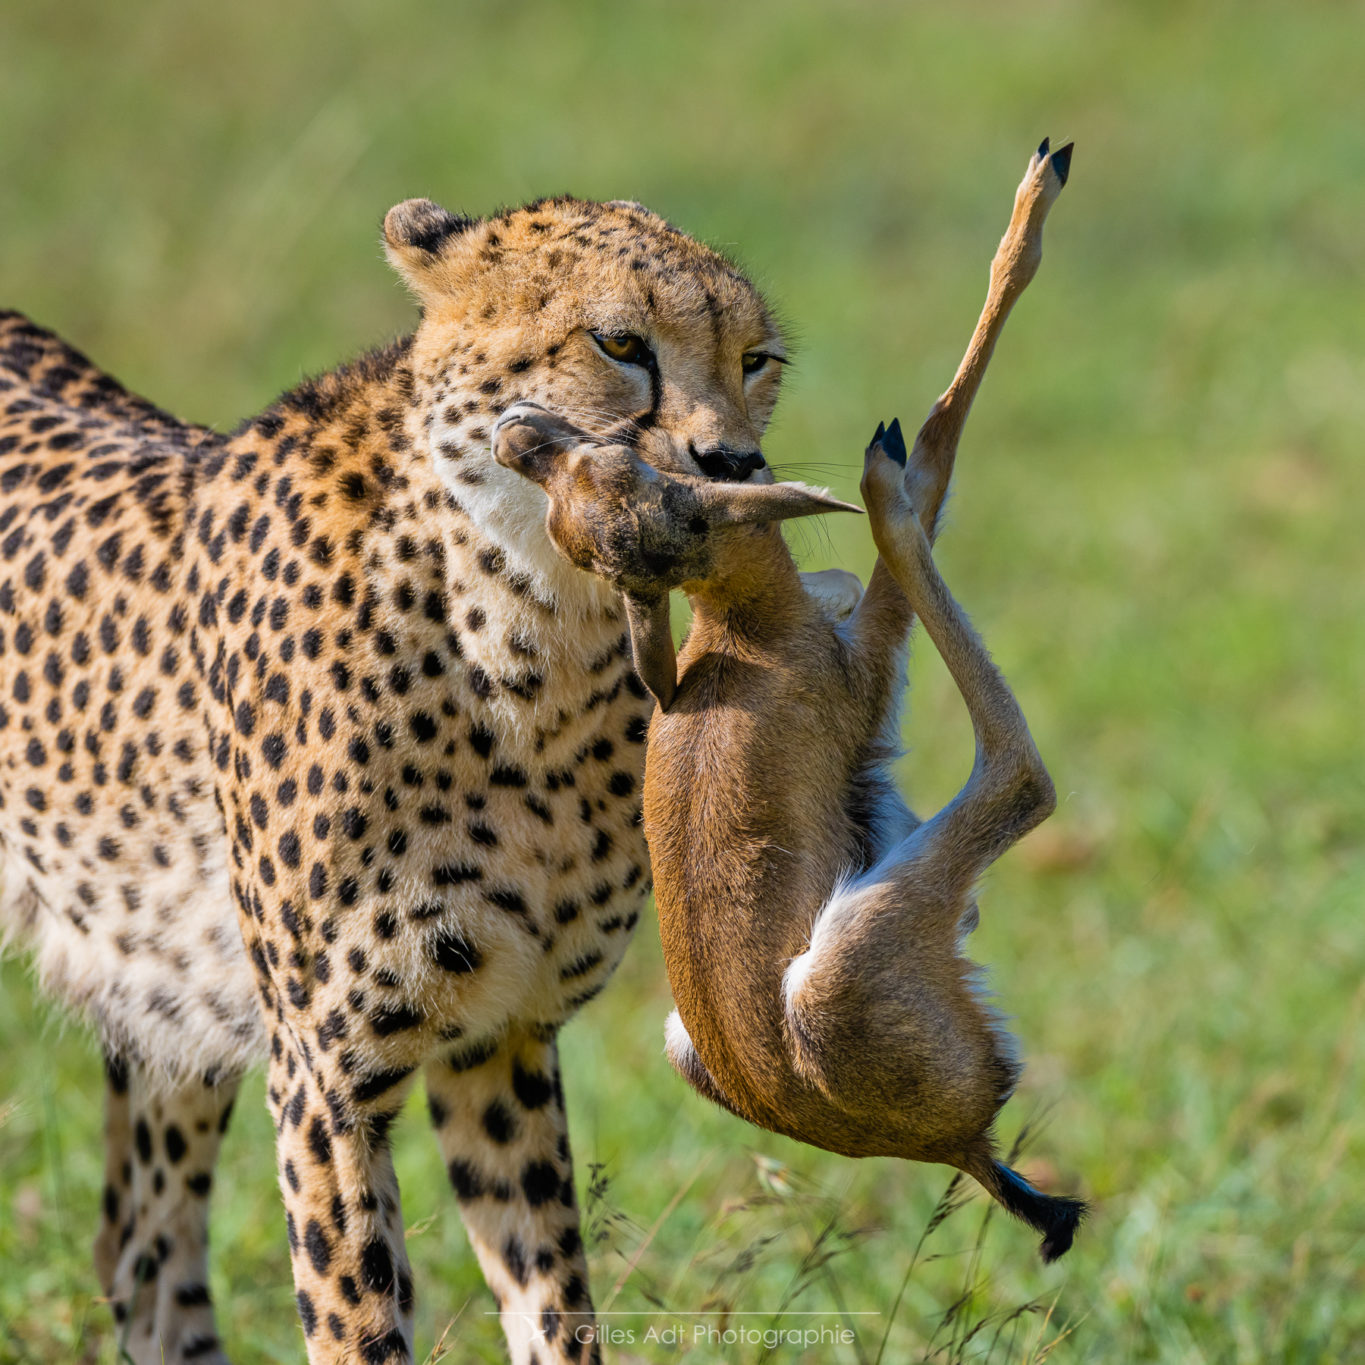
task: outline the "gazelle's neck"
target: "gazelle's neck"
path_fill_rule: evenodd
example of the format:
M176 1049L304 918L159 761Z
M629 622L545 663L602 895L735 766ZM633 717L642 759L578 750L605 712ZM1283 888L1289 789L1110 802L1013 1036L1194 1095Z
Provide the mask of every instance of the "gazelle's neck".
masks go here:
M792 612L799 609L804 596L797 568L776 524L766 524L740 534L729 534L718 551L714 570L704 581L685 585L693 613L693 627L688 639L689 653L694 642L704 648L730 651L749 642L759 645L786 632Z

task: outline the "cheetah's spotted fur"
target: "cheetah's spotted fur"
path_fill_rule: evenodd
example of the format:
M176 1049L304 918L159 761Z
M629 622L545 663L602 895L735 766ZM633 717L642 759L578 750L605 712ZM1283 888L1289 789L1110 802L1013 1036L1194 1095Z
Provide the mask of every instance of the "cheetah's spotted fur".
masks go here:
M602 988L623 952L650 885L638 790L651 701L633 671L619 600L555 554L544 535L544 495L489 457L489 427L510 403L529 399L636 445L655 464L697 471L718 454L755 452L777 393L776 364L744 374L743 355L780 346L758 294L730 265L638 206L555 199L473 223L416 200L389 213L386 247L424 310L413 336L296 389L228 437L180 422L135 398L64 343L17 314L0 314L0 823L6 935L30 944L46 987L97 1023L107 1052L107 1186L95 1261L132 1360L222 1362L206 1278L207 1200L216 1150L243 1066L264 1055L300 1315L311 1361L410 1361L412 1289L386 1132L419 1068L460 1207L518 1363L596 1357L555 1042L560 1025ZM647 338L650 364L612 361L592 333Z

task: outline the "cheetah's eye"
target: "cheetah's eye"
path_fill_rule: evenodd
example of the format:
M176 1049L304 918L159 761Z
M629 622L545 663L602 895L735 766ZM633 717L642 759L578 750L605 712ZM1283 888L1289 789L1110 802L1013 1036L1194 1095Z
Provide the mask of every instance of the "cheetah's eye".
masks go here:
M592 332L593 339L606 356L620 363L648 367L654 364L654 354L646 342L638 335L626 333L614 334L605 334Z
M767 366L770 362L785 363L783 357L760 351L754 351L743 354L741 362L742 370L747 377L756 374Z

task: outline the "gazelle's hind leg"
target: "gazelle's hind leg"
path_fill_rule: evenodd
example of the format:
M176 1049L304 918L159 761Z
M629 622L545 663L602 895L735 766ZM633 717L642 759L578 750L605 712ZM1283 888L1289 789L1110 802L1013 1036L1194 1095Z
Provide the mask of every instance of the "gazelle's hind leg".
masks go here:
M918 1159L952 1161L967 1143L988 1128L1018 1077L1012 1043L981 994L973 967L958 951L968 899L943 894L921 826L864 875L839 887L817 916L808 949L793 960L783 977L784 1000L794 1067L838 1106L896 1139L902 1154Z
M862 487L880 560L895 578L948 669L968 710L977 743L972 775L956 798L915 833L916 856L924 861L932 883L945 902L960 907L980 873L1055 808L1055 792L1014 694L937 570L927 538L908 491L917 469L909 464L896 422L884 435L880 429L867 453Z
M910 493L931 545L934 540L962 429L1011 309L1040 267L1044 222L1067 181L1071 164L1072 144L1052 150L1046 137L1031 158L1016 192L1011 218L991 263L987 297L970 342L951 384L935 404L916 436L911 460Z
M1031 158L1016 192L1011 217L990 265L988 294L965 354L950 385L935 403L916 436L907 477L909 494L931 546L937 533L963 427L1010 311L1037 271L1041 261L1044 224L1070 173L1072 144L1053 150L1046 138ZM913 621L913 612L893 572L879 558L850 626L850 639L863 654L880 657L890 641L900 642Z
M1016 193L1011 220L992 261L987 300L957 374L921 428L908 455L897 421L886 431L880 426L866 453L862 490L879 556L869 586L845 627L845 637L870 674L884 666L914 616L921 620L963 695L977 736L977 761L967 787L929 825L913 832L917 856L932 868L929 889L951 906L952 936L957 936L973 881L984 867L1049 813L1056 798L1014 696L937 571L930 550L962 428L1010 309L1035 274L1041 259L1043 225L1069 174L1071 145L1052 152L1046 139L1031 159Z
M137 1365L226 1365L227 1359L218 1341L208 1286L207 1253L209 1199L213 1170L237 1089L237 1077L169 1081L150 1075L136 1063L107 1059L106 1172L101 1230L95 1242L95 1261L100 1280L113 1311L120 1348Z
M1065 1253L1086 1210L1081 1201L1042 1194L997 1159L992 1124L1019 1076L1013 1042L978 989L974 967L958 953L959 940L975 923L975 904L941 876L944 854L935 820L925 824L858 880L839 888L817 917L808 949L791 962L782 984L793 1068L841 1109L867 1149L950 1164L972 1175L1004 1208L1042 1233L1041 1254L1049 1262Z

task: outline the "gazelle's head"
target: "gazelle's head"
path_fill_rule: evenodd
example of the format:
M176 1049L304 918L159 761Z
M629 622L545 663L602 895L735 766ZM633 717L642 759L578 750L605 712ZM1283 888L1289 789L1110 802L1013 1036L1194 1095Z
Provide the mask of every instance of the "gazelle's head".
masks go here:
M662 470L646 463L630 445L609 444L540 407L523 403L506 410L492 430L494 460L537 484L548 496L547 533L559 552L574 565L609 581L626 595L638 671L665 708L675 689L673 650L668 625L668 591L721 586L736 554L743 554L743 538L758 527L784 520L838 510L858 512L862 509L836 499L825 490L798 483L725 483Z

